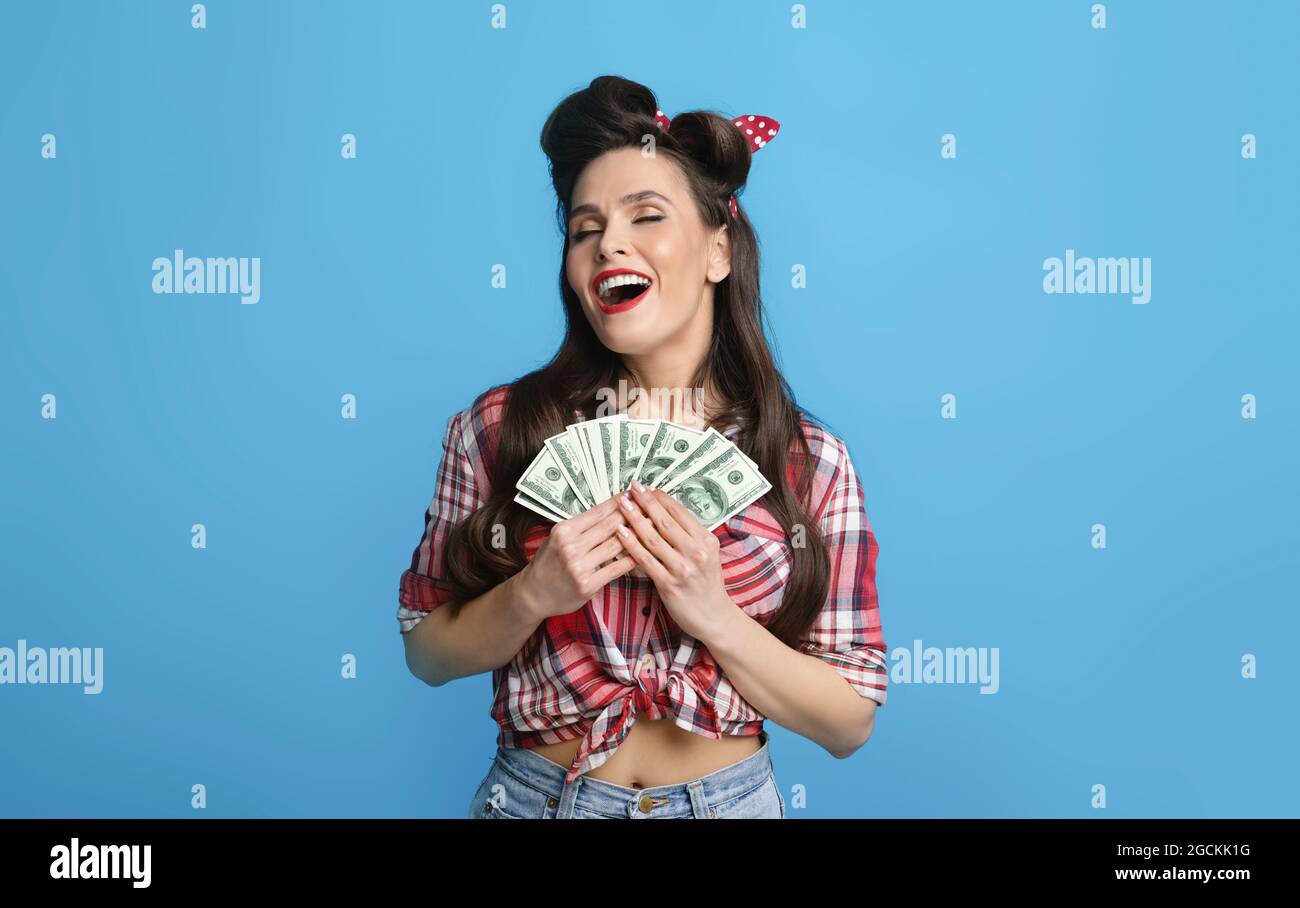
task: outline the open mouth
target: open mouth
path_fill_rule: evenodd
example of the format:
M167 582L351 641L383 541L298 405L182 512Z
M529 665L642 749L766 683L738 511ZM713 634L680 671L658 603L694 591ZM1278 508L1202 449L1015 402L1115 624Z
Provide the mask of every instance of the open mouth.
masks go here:
M602 310L608 313L624 311L637 305L646 295L653 283L650 279L641 275L624 273L613 276L602 281L597 286L597 300Z

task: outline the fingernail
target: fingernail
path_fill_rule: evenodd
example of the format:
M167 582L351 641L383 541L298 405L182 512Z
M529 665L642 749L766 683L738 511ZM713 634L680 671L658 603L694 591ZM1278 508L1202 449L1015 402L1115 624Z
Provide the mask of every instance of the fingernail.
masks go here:
M632 504L630 499L625 492L619 496L621 505L628 510L632 510Z
M633 480L632 486L636 491L641 492L645 490L645 487L637 481Z

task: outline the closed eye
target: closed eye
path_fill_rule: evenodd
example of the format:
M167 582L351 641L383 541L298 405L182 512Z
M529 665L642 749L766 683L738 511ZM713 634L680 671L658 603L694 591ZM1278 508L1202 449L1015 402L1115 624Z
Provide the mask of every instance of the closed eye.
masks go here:
M579 232L571 237L571 242L578 242L589 234L599 232L595 230L586 230ZM636 219L633 222L634 224L648 221L659 221L663 220L665 216L660 215L658 216L648 216Z

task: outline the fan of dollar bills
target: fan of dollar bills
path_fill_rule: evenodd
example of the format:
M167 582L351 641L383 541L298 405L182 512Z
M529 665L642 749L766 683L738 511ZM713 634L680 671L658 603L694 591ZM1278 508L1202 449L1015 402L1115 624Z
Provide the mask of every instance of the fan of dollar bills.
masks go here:
M556 522L575 516L629 488L634 480L649 488L658 488L682 503L710 532L763 495L772 487L752 461L721 433L711 427L702 431L661 419L635 419L622 414L581 421L567 426L565 431L548 438L517 484L516 502Z

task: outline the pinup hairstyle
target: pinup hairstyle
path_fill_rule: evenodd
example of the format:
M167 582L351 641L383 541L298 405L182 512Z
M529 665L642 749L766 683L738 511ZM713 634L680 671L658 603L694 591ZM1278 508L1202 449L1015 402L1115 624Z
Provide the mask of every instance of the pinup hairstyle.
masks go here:
M550 362L513 382L488 462L491 490L485 504L451 530L444 553L454 608L483 594L527 565L522 542L529 529L547 520L513 501L517 481L547 437L562 432L576 409L591 419L597 411L597 391L614 386L620 358L599 340L565 274L569 248L568 215L574 186L586 166L606 152L640 146L646 135L656 136L656 154L667 155L682 171L707 229L728 223L728 197L744 187L753 153L732 120L710 111L677 112L665 132L656 125L657 100L647 86L606 74L563 100L547 118L540 135L557 198L557 218L564 243L560 258L559 288L566 316L566 335ZM791 548L792 563L779 610L765 627L793 649L811 627L829 595L829 557L816 521L811 518L810 452L800 424L801 415L816 418L795 403L790 387L776 366L765 336L757 236L744 214L729 221L731 273L714 287L713 341L691 384L698 389L709 378L719 391L717 426L741 423L734 443L755 462L773 487L761 500L789 535L801 524L806 545ZM490 544L493 524L506 526L506 547L496 549ZM787 470L796 478L792 489Z

